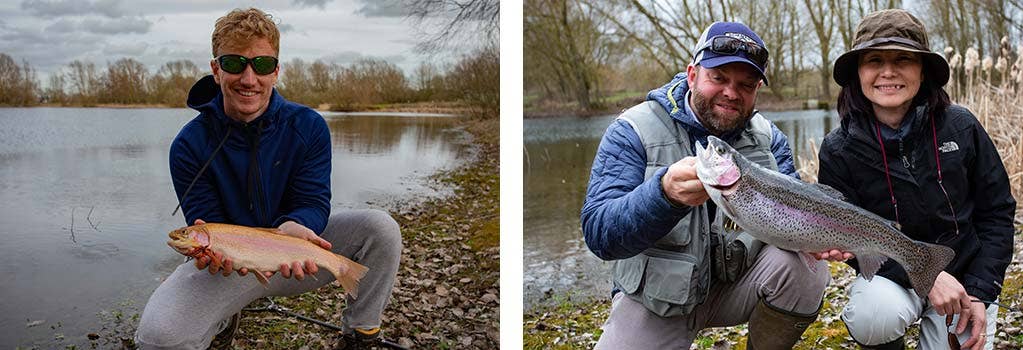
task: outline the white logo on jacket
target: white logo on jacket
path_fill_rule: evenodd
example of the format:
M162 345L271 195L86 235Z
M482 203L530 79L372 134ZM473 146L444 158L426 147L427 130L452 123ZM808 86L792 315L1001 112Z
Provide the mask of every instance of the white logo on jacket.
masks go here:
M959 147L957 143L953 141L948 141L943 143L941 147L939 147L939 150L943 153L947 153L960 150L959 149Z

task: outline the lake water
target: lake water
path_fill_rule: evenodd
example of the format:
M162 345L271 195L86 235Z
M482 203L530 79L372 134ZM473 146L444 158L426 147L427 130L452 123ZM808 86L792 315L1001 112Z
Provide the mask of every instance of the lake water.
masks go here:
M601 136L616 116L611 115L599 117L563 117L525 120L523 124L525 149L524 160L524 242L524 303L527 308L546 299L545 295L560 295L570 291L573 295L588 296L608 296L611 288L610 273L611 263L602 261L589 251L582 236L579 218L591 167ZM804 111L764 112L788 137L795 155L809 156L808 140L813 139L818 146L826 133L839 125L837 113L833 111L810 110Z
M152 291L184 258L166 246L166 233L185 224L182 215L170 216L177 203L168 172L168 148L179 129L197 113L184 109L0 108L0 273L6 280L0 284L0 349L21 347L60 348L76 343L80 349L88 346L87 333L110 333L118 311L129 317L132 312L140 312ZM353 115L325 113L333 144L332 177L332 209L375 207L390 200L425 198L442 194L427 185L426 177L442 169L455 168L469 156L468 135L456 127L458 118L431 115L397 114L384 116L368 114Z

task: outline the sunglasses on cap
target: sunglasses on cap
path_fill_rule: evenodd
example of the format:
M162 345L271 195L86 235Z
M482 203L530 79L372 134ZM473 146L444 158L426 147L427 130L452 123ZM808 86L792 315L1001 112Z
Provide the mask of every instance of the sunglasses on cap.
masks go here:
M769 55L767 50L759 45L739 39L727 36L714 36L701 48L697 52L708 49L715 54L728 55L734 55L740 51L745 52L747 57L754 63L761 68L766 67Z
M266 75L274 72L278 65L278 59L271 56L260 56L249 58L240 55L228 54L217 57L217 61L221 69L232 74L241 74L245 69L246 65L251 65L255 73L259 75Z

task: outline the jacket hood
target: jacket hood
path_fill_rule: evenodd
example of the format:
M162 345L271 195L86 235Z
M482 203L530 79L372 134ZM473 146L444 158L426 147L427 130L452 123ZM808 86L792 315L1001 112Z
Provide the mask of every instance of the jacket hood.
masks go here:
M230 124L243 125L247 123L239 122L227 116L224 111L223 96L220 87L216 82L213 75L206 75L196 82L191 88L188 95L187 102L188 107L194 109L218 122L218 124ZM274 87L267 109L262 115L249 123L258 125L263 122L264 127L269 127L276 122L278 115L278 111L285 101Z
M687 79L687 73L677 73L671 81L659 88L650 91L647 96L647 100L652 100L657 102L667 111L672 118L681 123L686 129L694 140L699 140L702 144L706 144L706 139L710 134L708 130L700 124L691 110L687 99L687 95L690 90ZM741 133L744 127L718 137L728 142L734 141ZM754 109L754 114L757 113Z

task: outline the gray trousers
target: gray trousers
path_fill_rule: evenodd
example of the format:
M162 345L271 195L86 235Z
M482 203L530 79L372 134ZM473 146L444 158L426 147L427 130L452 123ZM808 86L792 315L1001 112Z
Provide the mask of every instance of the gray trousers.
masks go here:
M821 304L824 290L831 280L830 272L826 263L822 261L816 261L816 273L812 273L796 253L779 249L773 246L765 245L751 269L736 282L729 284L715 282L705 302L686 315L671 317L661 317L649 311L640 303L621 293L617 293L613 298L609 317L603 326L603 333L594 349L689 349L698 332L704 328L732 326L747 322L756 304L763 298L771 305L781 309L803 314L815 314Z
M949 349L948 339L949 329L945 325L945 316L938 315L927 299L922 299L911 290L904 288L888 279L877 275L870 282L858 275L849 289L849 299L843 311L841 318L848 328L853 339L865 345L877 345L887 343L903 336L910 325L920 319L920 350ZM992 304L986 310L985 349L993 349L994 343L997 312L997 306ZM961 345L970 338L972 329L972 322L963 333L956 335ZM960 317L954 316L953 327L958 323Z
M225 277L219 273L213 276L207 270L197 270L193 260L180 265L153 293L143 311L135 337L136 344L142 349L206 349L214 337L224 326L228 318L256 299L268 296L291 296L314 290L333 281L334 277L325 269L320 268L315 280L307 276L302 282L292 278L286 279L277 274L270 278L270 288L263 287L252 274L245 276L232 275ZM331 243L333 252L347 257L370 268L360 282L358 300L349 298L342 314L342 326L347 332L354 328L368 329L380 326L382 313L389 300L399 264L402 242L398 224L385 212L377 210L344 210L331 216L321 237Z

